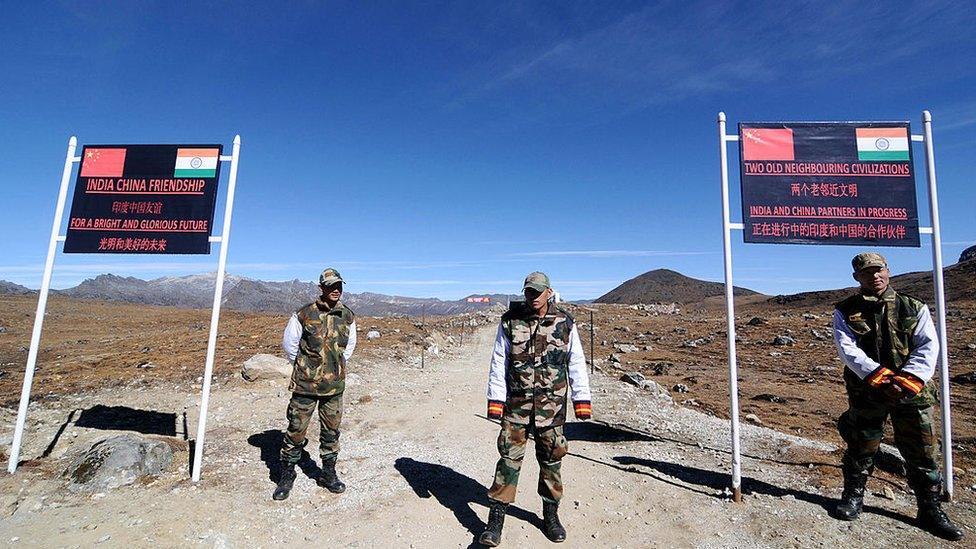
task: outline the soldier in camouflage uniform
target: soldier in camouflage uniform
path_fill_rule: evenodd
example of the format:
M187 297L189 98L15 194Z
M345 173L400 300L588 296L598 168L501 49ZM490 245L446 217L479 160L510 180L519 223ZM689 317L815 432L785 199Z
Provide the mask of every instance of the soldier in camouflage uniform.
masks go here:
M535 454L540 467L538 491L543 500L543 516L546 536L554 542L565 541L566 533L558 518L558 504L562 496L561 460L569 450L564 431L568 399L572 397L576 418L585 420L591 417L590 391L583 349L573 318L564 310L555 306L548 276L540 272L533 272L524 281L525 302L516 302L503 316L498 329L490 367L488 387L488 417L502 420L497 444L500 455L493 483L488 493L490 504L489 522L478 540L482 545L495 546L499 544L507 506L514 501L521 466L529 433L535 435Z
M845 488L835 514L842 520L854 520L861 512L866 481L873 469L875 455L878 451L887 417L891 415L895 442L906 463L908 480L917 497L919 526L943 538L958 541L964 533L950 521L940 508L941 478L935 455L936 440L932 425L932 406L937 400L936 393L928 383L934 373L938 357L939 345L927 305L913 297L898 293L888 285L890 274L885 258L878 253L862 253L853 258L854 279L860 283L860 293L837 303L833 318L834 339L845 368L844 376L850 408L839 419L838 428L847 445L842 461Z
M291 317L283 335L283 349L294 366L289 388L292 394L287 410L288 429L283 438L280 457L281 475L272 499L282 500L288 497L296 477L295 467L307 442L306 435L313 413L318 409L320 428L320 455L322 462L322 472L316 483L334 493L345 491L345 485L339 480L335 468L338 455L343 392L345 387L346 365L356 345L356 326L353 312L340 302L343 280L337 270L329 267L320 274L319 283L322 293L318 300L299 309Z

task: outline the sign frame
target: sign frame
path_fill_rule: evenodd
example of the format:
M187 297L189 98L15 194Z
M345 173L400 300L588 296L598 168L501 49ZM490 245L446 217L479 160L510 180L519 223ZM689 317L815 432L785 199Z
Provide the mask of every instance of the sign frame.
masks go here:
M60 234L72 172L75 164L80 164L83 157L75 155L77 148L77 138L73 135L69 139L51 233L34 322L15 428L7 469L12 475L18 467L30 396L47 302L58 244L65 242L67 236ZM200 480L207 415L216 347L217 334L230 233L240 154L241 138L239 134L234 137L232 155L219 155L218 162L231 162L221 236L208 236L209 244L221 243L219 254L211 319L201 397L200 409L191 476L193 483Z
M925 149L925 162L931 227L918 227L919 235L931 234L934 294L937 311L937 330L940 346L939 352L940 400L941 404L944 496L947 501L952 499L954 487L951 425L950 390L942 248L935 163L931 124L932 120L930 111L924 110L922 114L923 135L910 134L909 143L923 142ZM730 418L731 428L732 464L732 490L734 502L742 502L740 441L735 322L733 294L731 230L744 230L744 224L730 222L727 144L738 142L741 136L726 134L726 113L718 112L719 157L721 164L720 174L723 217L722 221L723 239L725 295L727 319L727 342L729 362Z

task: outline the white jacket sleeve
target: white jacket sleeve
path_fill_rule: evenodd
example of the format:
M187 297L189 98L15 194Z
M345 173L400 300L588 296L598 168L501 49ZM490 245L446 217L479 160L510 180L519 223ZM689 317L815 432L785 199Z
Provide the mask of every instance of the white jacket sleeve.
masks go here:
M864 351L857 346L855 335L847 324L841 311L835 308L833 316L833 335L839 356L846 366L862 379L866 378L880 367L879 363L868 357Z
M936 331L927 306L923 306L917 316L918 322L913 335L913 349L902 371L912 374L927 384L934 375L939 353L939 343Z
M283 334L282 344L282 348L289 361L294 361L298 353L300 340L302 332L302 326L296 314L292 314L286 327Z
M349 327L349 333L346 347L343 354L344 360L348 361L352 355L356 347L357 342L356 324L354 320Z
M511 344L504 332L502 324L500 323L497 332L490 363L487 393L487 397L489 401L505 402L507 397L506 370L507 359Z
M591 396L586 362L582 346L576 325L574 324L570 332L569 353L569 364L568 369L571 391L571 397L574 402L587 402L591 401Z

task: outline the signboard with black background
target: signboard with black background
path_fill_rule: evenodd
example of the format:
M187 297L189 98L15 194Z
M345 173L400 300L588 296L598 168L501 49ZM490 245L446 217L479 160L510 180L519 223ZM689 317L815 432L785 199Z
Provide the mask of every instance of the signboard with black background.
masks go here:
M918 217L909 122L800 122L748 123L739 123L741 186L745 243L827 244L838 245L919 247Z
M222 144L209 145L86 145L82 150L81 163L76 182L64 248L64 253L161 254L208 254L215 210Z

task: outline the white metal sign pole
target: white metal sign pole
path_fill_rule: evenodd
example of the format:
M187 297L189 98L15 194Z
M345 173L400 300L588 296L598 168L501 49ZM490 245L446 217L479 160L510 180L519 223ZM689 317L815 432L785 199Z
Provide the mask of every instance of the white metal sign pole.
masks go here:
M732 455L732 489L734 502L741 502L741 469L739 427L739 413L735 332L732 269L731 240L731 229L729 203L727 153L726 144L729 139L726 135L726 117L724 111L718 114L718 125L720 147L723 223L724 270L727 317L727 329L729 369L730 412Z
M940 396L942 421L943 459L945 495L951 500L953 493L953 471L949 373L946 320L946 306L944 288L940 225L934 152L931 127L931 113L926 109L922 114L930 214L932 226L932 246L934 289L934 296L936 301L939 341L940 382L941 386Z
M59 235L73 164L81 159L74 157L77 145L76 137L72 136L69 140L51 234L46 262L35 315L33 328L15 429L8 465L8 473L14 473L17 469L32 384L36 363L52 273Z
M196 483L200 478L207 416L218 328L223 285L230 234L231 221L237 176L241 139L238 134L234 140L232 154L230 158L231 163L227 196L222 231L219 241L221 246L216 277L215 290L202 391L194 456L191 478ZM227 160L222 155L221 160Z

